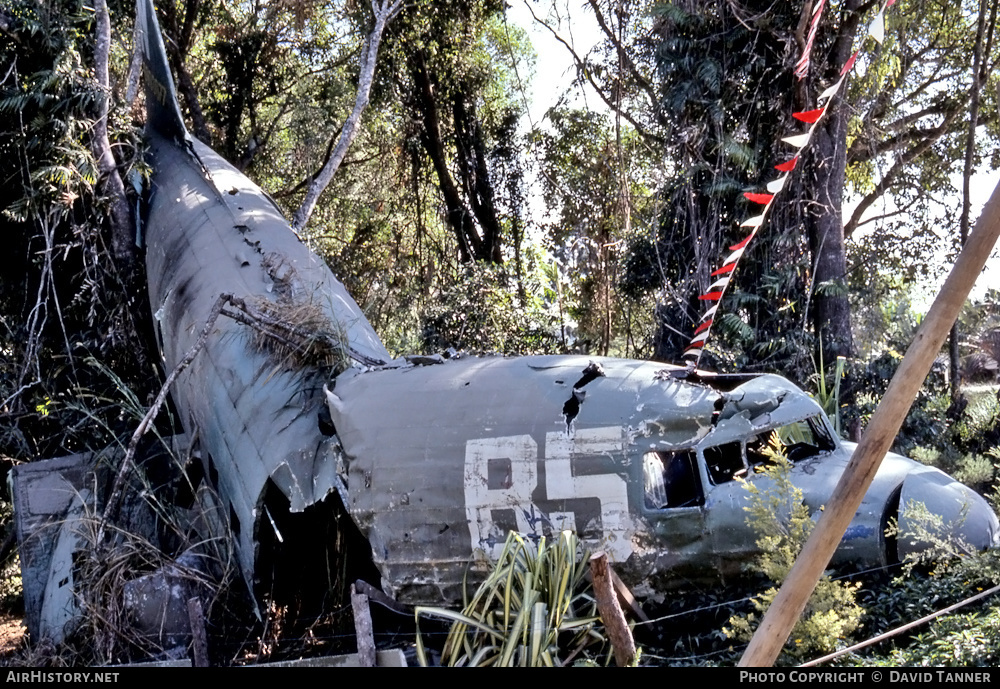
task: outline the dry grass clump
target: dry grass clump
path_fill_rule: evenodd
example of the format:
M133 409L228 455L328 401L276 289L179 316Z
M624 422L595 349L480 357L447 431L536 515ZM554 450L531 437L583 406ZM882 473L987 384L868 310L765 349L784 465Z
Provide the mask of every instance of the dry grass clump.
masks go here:
M295 302L288 299L281 299L276 302L261 297L249 302L232 297L231 303L235 309L224 309L223 314L250 327L249 342L252 349L269 357L280 366L287 368L317 368L332 369L337 372L345 370L351 365L351 357L347 342L347 335L342 325L328 316L319 305L309 302Z
M229 577L219 579L203 570L217 570L228 567L225 562L215 561L210 566L195 568L169 556L148 540L122 530L107 534L108 543L85 548L79 553L75 575L78 601L83 614L73 636L74 645L84 648L92 655L91 663L110 664L136 659L166 657L177 644L168 636L146 629L134 617L137 611L129 605L129 586L144 574L164 573L163 595L179 586L191 596L196 595L204 601L213 601L220 595L221 583ZM96 520L85 520L86 537L96 537L98 527Z
M167 497L177 486L163 485L156 489L140 465L126 485L124 506L114 521L101 516L101 501L93 496L108 484L107 469L96 465L88 479L93 489L80 489L62 523L59 541L70 539L72 550L71 588L75 611L64 628L65 638L57 645L40 638L11 651L5 660L18 665L51 667L110 664L186 655L189 637L186 606L191 597L199 599L206 614L234 580L225 514L214 491L203 483L180 505ZM157 460L181 469L182 463L165 442ZM188 478L179 471L172 482L187 482Z

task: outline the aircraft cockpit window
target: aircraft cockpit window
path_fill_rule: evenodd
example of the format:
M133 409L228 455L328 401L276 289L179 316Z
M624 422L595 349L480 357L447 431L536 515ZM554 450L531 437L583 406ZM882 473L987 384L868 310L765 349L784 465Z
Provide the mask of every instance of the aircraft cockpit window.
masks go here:
M679 451L677 452L650 452L645 454L643 458L644 488L645 502L646 507L652 509L662 509L699 506L705 504L697 467L696 457L693 451Z
M733 442L707 448L703 451L711 480L714 485L718 485L746 475L747 467L744 461L742 451L742 442Z
M765 451L770 440L771 433L775 433L786 457L793 462L809 458L835 449L835 445L825 425L818 415L779 427L770 432L765 432L747 441L746 452L750 466L766 463L769 459Z

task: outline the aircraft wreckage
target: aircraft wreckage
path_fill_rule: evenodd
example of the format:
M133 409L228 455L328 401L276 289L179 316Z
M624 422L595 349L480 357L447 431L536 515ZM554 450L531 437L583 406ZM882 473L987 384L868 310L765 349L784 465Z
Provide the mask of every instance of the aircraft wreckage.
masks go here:
M385 592L403 602L439 603L459 600L463 577L499 550L509 529L535 537L574 529L590 547L608 552L622 580L640 595L650 595L695 578L738 572L756 551L755 536L745 522L746 492L738 478L763 480L753 469L766 461L763 448L775 433L793 464L792 477L814 511L828 499L854 448L840 441L818 404L789 381L774 375L716 375L648 362L575 356L392 358L345 288L292 231L276 206L259 188L184 129L151 2L142 2L149 145L153 173L144 230L149 289L166 371L170 372L195 344L221 294L260 321L304 323L343 345L338 374L315 362L301 364L285 349L268 346L244 317L218 317L200 352L170 390L187 436L198 439L205 475L218 491L244 579L258 597L283 576L288 586L304 586L309 553L335 548L322 540L345 511L366 541ZM965 541L981 549L998 544L998 519L982 498L940 471L894 454L886 458L834 557L836 562L878 567L897 562L919 545L885 536L890 519L907 528L908 506L921 501Z

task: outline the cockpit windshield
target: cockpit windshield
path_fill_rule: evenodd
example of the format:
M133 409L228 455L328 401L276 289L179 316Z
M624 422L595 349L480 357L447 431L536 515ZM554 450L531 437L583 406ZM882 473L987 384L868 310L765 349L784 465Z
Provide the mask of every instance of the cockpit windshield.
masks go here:
M822 415L815 415L759 434L755 437L747 440L747 458L751 466L767 462L769 458L765 449L775 436L775 449L789 460L797 462L835 449L835 444Z
M834 450L836 445L821 414L813 416L777 427L763 430L743 440L705 448L703 452L712 485L718 485L746 475L753 467L771 462L772 451L777 452L791 461L796 462Z

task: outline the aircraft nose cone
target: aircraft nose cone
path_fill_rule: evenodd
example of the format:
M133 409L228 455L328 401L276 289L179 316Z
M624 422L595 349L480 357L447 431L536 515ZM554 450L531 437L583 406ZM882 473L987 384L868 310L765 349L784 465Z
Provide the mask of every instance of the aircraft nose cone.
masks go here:
M899 558L904 558L909 554L918 554L927 550L935 539L946 539L964 549L981 550L997 546L1000 541L1000 522L988 503L977 493L937 469L923 467L908 474L903 483L899 509L899 522L901 534L898 538Z

